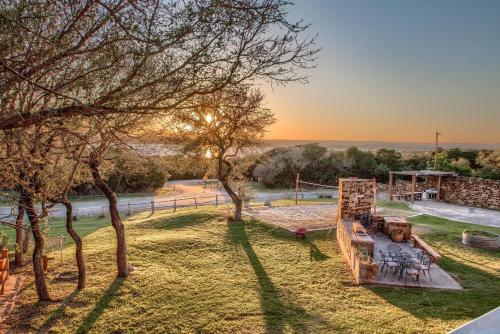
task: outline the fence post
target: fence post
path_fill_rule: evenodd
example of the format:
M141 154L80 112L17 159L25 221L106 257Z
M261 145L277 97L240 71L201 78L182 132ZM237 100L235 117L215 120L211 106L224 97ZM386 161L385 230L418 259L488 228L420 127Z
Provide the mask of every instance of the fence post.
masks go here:
M176 199L174 199L174 211L172 212L176 212Z
M60 238L60 260L62 264L63 261L63 243L65 236L61 235Z
M154 214L155 212L155 207L154 200L152 200L151 203L151 213Z
M197 201L196 197L194 197L195 207L196 210L198 206L197 205Z
M297 206L298 202L298 198L299 184L299 179L300 181L299 176L300 178L299 173L297 173L296 177L296 181L295 198L295 203Z
M130 216L131 214L131 204L129 200L128 203L128 208L127 215Z
M215 204L217 208L218 205L218 195L216 195L216 199L215 201L216 203Z
M105 209L104 205L101 209L101 217L104 218L105 216Z

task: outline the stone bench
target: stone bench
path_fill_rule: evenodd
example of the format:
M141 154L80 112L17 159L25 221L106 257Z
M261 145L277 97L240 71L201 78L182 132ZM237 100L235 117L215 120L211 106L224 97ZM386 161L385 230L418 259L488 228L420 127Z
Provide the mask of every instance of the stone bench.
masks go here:
M415 248L418 248L423 250L428 253L431 257L433 262L436 263L441 259L441 255L438 253L429 245L424 241L417 235L415 234L411 234L410 240L411 240Z

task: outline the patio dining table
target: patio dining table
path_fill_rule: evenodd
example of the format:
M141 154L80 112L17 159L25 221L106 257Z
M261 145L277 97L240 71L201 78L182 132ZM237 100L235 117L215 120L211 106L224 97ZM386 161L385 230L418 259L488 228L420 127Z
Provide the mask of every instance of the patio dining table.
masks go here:
M399 264L399 268L398 269L395 273L399 272L398 280L402 280L404 273L404 271L409 268L413 265L418 262L417 258L408 253L402 252L401 253L395 254L395 258Z

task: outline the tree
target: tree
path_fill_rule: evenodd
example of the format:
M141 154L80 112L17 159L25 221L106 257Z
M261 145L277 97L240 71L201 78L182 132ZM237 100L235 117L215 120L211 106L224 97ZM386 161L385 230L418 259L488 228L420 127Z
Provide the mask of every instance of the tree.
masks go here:
M50 120L71 118L75 116L106 116L128 114L166 115L193 96L213 93L229 85L259 78L280 82L303 80L304 76L299 70L309 68L318 50L314 48L314 37L300 37L309 26L300 22L290 22L287 17L288 2L280 0L208 1L191 0L180 2L161 1L141 2L90 1L86 2L29 2L10 0L0 11L3 23L0 41L0 130L22 128ZM11 107L17 103L16 91L21 86L30 86L44 97L57 96L50 103L24 110L22 114L14 112Z
M247 86L237 86L235 87L228 87L224 90L214 94L197 99L192 105L183 112L176 114L172 121L175 125L174 136L183 146L186 151L205 152L207 158L213 159L216 163L216 175L233 202L235 209L233 219L237 221L241 220L242 204L242 197L232 187L230 182L240 180L242 176L235 167L234 160L241 154L257 146L260 142L267 128L275 122L272 112L262 106L264 97L259 91L251 89Z
M210 95L230 86L259 78L282 83L305 79L302 70L310 67L318 50L314 48L314 37L301 37L309 26L300 22L290 22L287 16L288 2L280 0L209 1L190 0L179 2L162 1L140 2L130 1L120 2L110 1L30 2L11 0L3 3L0 12L2 23L0 38L0 133L2 144L21 138L26 141L22 151L9 151L9 160L23 162L20 175L11 175L21 187L21 195L34 235L38 230L39 220L35 201L41 198L39 191L45 165L46 156L53 147L51 133L73 129L68 133L80 139L79 129L88 129L89 124L109 123L104 133L97 133L91 147L88 162L95 184L109 198L112 223L117 233L118 276L127 276L124 229L116 208L116 196L101 174L102 162L113 143L123 141L128 134L123 127L112 125L117 118L120 124L132 124L136 117L148 118L149 127L154 128L159 121L175 113L180 106L199 96ZM49 299L41 264L41 256L44 240L41 234L35 236L35 249L33 260L39 300ZM27 142L35 134L36 147Z
M479 152L476 162L481 167L476 170L478 176L480 177L492 179L496 180L500 180L500 150L489 151L487 150L483 150Z
M389 169L395 171L400 170L403 161L401 153L395 150L391 149L385 149L383 148L376 151L375 158L377 164L382 164L386 165Z
M457 172L460 175L467 176L471 176L473 172L469 160L461 157L456 160L452 161L450 164L450 170Z
M350 147L345 154L345 158L349 166L348 171L349 169L350 176L354 176L364 178L373 177L376 166L376 162L374 156L371 152L367 152L360 150L356 147Z

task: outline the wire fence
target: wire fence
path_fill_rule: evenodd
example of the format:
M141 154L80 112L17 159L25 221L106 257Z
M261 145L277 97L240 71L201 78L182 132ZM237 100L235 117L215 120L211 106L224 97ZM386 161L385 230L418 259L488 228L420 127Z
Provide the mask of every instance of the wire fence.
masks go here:
M138 201L138 199L128 200L126 202L122 201L118 204L118 211L128 216L133 213L150 211L152 213L169 210L175 212L180 209L187 208L197 208L201 206L216 206L231 204L232 202L229 196L224 194L217 194L213 195L200 195L185 197L158 199L154 198L148 201ZM286 190L288 191L260 193L254 194L252 198L245 206L265 205L269 205L275 200L294 199L297 195L296 191L292 190ZM80 216L95 216L104 217L109 215L109 205L101 205L99 206L85 206L79 207L75 206L73 211L76 218ZM329 197L333 198L337 196L337 189L317 189L313 191L306 191L302 188L297 197L302 200ZM67 210L63 207L54 207L49 210L49 216L56 217L64 217Z

